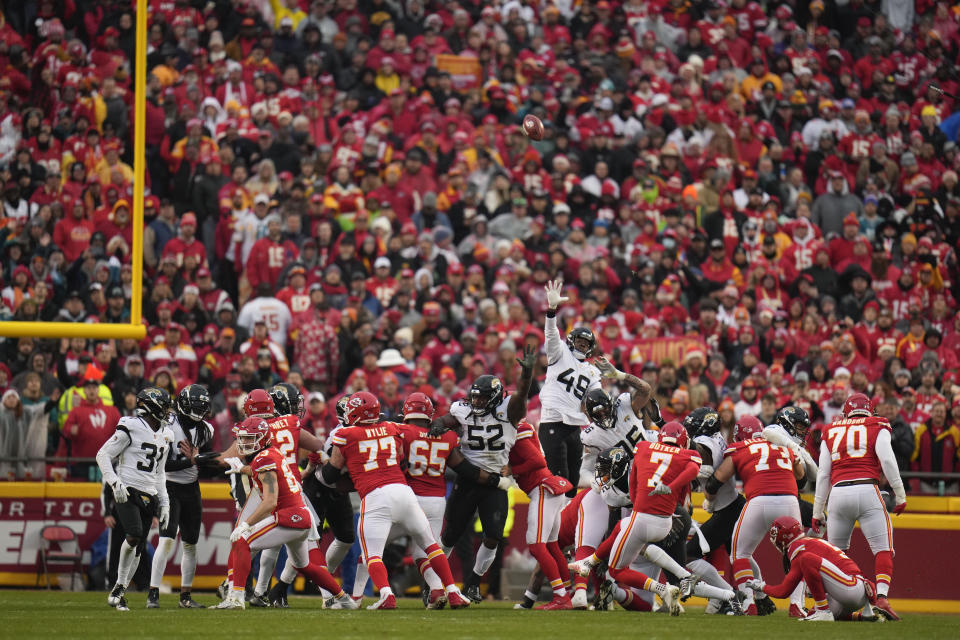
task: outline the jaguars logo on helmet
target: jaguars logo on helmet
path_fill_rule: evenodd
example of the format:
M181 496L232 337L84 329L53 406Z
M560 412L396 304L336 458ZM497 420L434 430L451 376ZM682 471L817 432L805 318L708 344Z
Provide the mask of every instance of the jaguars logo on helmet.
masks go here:
M492 375L482 375L475 380L470 389L469 394L469 399L473 415L482 416L492 413L502 402L504 395L504 390L501 381L496 377Z
M776 422L781 426L792 436L799 439L804 439L811 425L810 417L805 410L799 407L791 405L783 408L779 411L776 417Z
M684 420L682 424L692 438L702 435L711 436L720 430L721 424L719 414L713 409L709 407L700 407L691 412Z
M154 427L155 431L165 421L171 407L171 402L169 394L163 389L156 387L147 387L140 391L137 396L137 403L136 412L139 417L156 421L158 427Z
M614 483L624 477L628 471L631 463L630 455L620 446L616 446L604 450L598 455L595 470L595 476L602 484Z
M291 415L295 415L299 417L303 417L305 409L303 396L299 389L293 384L286 382L281 382L270 388L269 393L273 400L275 411L278 416Z

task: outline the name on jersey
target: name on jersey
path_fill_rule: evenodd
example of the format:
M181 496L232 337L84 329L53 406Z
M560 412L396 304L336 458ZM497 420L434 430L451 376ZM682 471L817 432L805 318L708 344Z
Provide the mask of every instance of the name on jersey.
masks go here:
M364 429L365 433L365 437L375 437L391 435L388 431L386 427L378 427L376 428L368 429Z

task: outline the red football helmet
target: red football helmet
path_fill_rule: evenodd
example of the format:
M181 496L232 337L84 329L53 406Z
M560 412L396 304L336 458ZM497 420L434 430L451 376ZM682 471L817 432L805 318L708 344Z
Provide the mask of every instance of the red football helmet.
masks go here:
M751 415L747 415L739 418L735 426L735 441L744 441L750 439L759 437L763 430L763 426L759 419Z
M792 517L786 516L780 516L773 521L769 530L769 537L774 546L782 552L780 553L786 553L789 546L793 541L804 535L803 529L801 523Z
M855 393L848 397L843 406L843 413L844 417L868 416L872 416L872 408L870 400L865 394L859 393Z
M406 399L403 405L403 413L405 422L411 419L433 420L435 409L433 402L428 396L420 392L416 392L409 395Z
M373 423L380 421L380 403L376 396L366 391L360 391L351 395L347 402L346 415L346 424L351 426L356 424Z
M658 441L663 444L669 444L683 448L687 448L689 440L688 433L681 423L675 421L671 421L663 425L659 432Z
M274 417L275 412L273 399L265 389L254 389L247 395L243 405L244 412L247 417L258 416Z
M232 429L237 440L238 449L242 455L250 455L258 452L270 446L272 437L269 427L264 419L260 417L249 417Z

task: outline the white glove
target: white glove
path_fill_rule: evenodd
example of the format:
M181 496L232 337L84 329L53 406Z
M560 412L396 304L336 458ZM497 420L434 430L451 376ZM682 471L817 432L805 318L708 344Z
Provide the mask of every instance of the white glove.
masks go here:
M546 293L548 307L550 310L554 310L558 307L560 303L567 302L570 298L562 296L562 291L563 283L561 279L558 279L548 282L544 288Z
M713 513L713 507L712 503L708 498L704 498L701 506L703 510L709 513Z
M224 462L229 465L229 469L225 474L234 474L241 473L242 468L244 467L244 463L237 457L227 457L229 458L224 458Z
M250 526L247 522L243 521L234 529L230 536L231 543L237 542L241 538L249 534L251 530Z
M511 477L507 476L501 476L498 483L498 489L505 490L511 488L514 484Z
M702 464L698 473L698 479L706 479L710 478L713 474L715 470L713 466L705 464L703 466Z
M604 378L621 380L627 375L620 371L603 356L596 358L594 365L595 364Z
M667 485L666 485L661 482L647 495L651 496L658 495L667 495L672 493L672 489Z
M128 499L128 494L126 486L118 479L110 485L113 492L115 501L118 504L126 503Z
M166 528L169 524L170 512L169 505L165 504L160 506L159 514L158 516L159 526L161 530Z
M746 587L758 592L763 592L766 583L762 580L753 578L746 581L744 584Z

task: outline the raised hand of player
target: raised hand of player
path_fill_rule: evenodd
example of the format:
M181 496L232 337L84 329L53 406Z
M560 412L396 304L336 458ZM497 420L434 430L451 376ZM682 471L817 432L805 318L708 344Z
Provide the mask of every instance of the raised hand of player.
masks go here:
M906 499L904 497L903 502L898 502L894 507L893 511L895 515L899 515L903 513L906 509L907 503Z
M235 543L241 538L249 534L251 527L247 522L243 521L234 529L230 536L231 543Z
M665 424L665 420L662 417L658 401L652 396L651 396L645 409L651 420L657 427L661 427Z
M752 578L743 583L746 587L758 592L762 592L765 586L765 582L763 580Z
M670 486L663 483L659 482L655 488L648 494L649 496L662 495L667 495L672 493L672 490Z
M604 378L615 379L621 379L624 375L604 356L600 356L595 359L594 364L600 371Z
M517 359L518 364L525 370L532 370L535 365L537 356L537 349L528 344L523 347L523 357Z
M551 310L555 310L562 303L567 302L570 298L562 296L563 281L559 278L549 282L545 285L548 307Z

